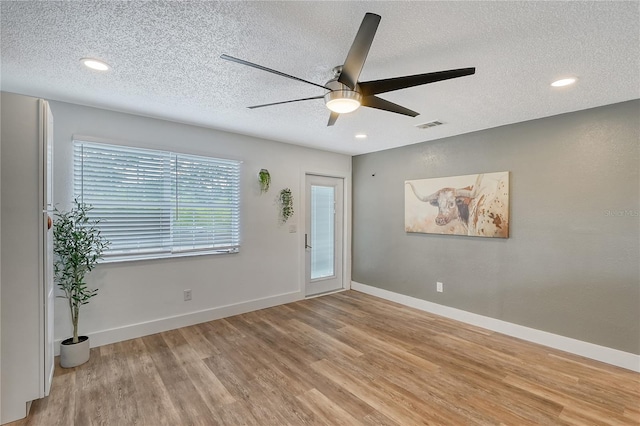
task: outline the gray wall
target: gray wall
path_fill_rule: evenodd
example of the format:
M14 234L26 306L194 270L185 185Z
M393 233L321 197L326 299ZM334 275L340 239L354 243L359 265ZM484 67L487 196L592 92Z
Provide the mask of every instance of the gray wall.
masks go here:
M640 100L618 104L495 128L459 136L353 157L353 252L352 277L354 281L505 321L640 355L640 244L639 191ZM510 239L503 239L404 233L404 180L472 174L510 170L511 198ZM444 281L445 293L436 293L436 281Z

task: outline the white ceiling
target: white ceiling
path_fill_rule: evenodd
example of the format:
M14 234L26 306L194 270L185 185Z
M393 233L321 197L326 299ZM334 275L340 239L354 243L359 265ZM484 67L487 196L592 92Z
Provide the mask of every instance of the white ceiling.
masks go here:
M640 1L621 2L263 2L122 2L118 1L80 2L1 2L1 88L6 91L151 116L349 154L360 154L602 105L640 98ZM413 118L364 107L340 117L334 127L326 127L329 113L321 99L251 110L246 106L321 95L323 89L219 59L225 53L321 84L332 78L331 69L343 62L366 11L381 14L382 20L359 80L363 81L458 68L477 67L475 75L387 93L379 96L421 113ZM79 60L83 57L101 58L114 68L103 74L83 68ZM578 76L577 85L554 90L548 84L563 76ZM432 120L441 120L446 124L424 131L414 126ZM369 135L365 141L353 138L360 131Z

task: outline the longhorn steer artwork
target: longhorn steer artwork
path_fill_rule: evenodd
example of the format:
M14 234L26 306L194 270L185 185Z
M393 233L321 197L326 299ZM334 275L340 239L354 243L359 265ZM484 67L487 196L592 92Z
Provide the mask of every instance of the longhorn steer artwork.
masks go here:
M442 178L414 180L405 181L405 231L410 232L508 238L509 234L509 172L490 173Z

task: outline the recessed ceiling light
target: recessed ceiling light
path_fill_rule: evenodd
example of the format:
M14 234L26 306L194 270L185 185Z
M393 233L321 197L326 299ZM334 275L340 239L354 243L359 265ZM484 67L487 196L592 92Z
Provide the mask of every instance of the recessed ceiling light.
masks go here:
M561 87L565 86L570 85L576 82L576 78L565 78L553 82L552 84L551 82L551 86L556 87Z
M99 71L108 71L110 68L110 66L104 62L100 60L92 58L82 58L81 61L85 66L91 69Z
M363 133L360 133L355 135L355 138L360 139L366 139L367 137L367 135Z

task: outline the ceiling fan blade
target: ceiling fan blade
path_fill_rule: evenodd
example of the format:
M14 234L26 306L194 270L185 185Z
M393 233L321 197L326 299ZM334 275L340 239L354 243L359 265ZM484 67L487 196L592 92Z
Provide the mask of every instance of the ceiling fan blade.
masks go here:
M359 83L360 92L364 96L373 95L406 88L435 82L455 78L471 75L475 73L475 67L466 68L443 71L407 76L378 80Z
M333 126L338 118L340 114L332 111L330 115L330 117L327 126Z
M281 76L309 84L328 90L325 86L308 81L285 73L272 69L250 62L224 54L220 56L222 59L238 63L244 65L252 67L260 70L265 71Z
M352 45L349 51L340 75L338 81L352 89L354 89L356 85L376 32L381 18L378 14L366 13Z
M297 102L311 100L319 99L323 99L325 97L323 96L317 96L315 97L306 98L291 100L278 102L266 104L257 105L248 107L249 109L253 109L270 106L283 104Z
M362 98L362 106L383 110L396 113L413 117L414 117L420 114L409 109L375 96L367 96Z

